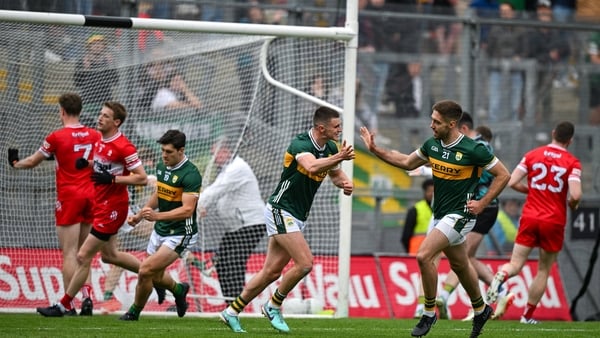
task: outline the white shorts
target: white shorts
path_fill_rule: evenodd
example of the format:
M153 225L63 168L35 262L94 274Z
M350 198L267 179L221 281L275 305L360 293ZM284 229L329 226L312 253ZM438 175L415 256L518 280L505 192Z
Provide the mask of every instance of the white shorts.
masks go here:
M197 243L198 239L198 234L189 235L169 236L161 236L153 230L148 243L147 248L147 254L152 255L163 245L169 248L177 253L180 257L184 257L184 255L189 248L193 246Z
M265 222L268 236L279 234L284 234L298 231L302 232L305 226L304 222L299 220L286 211L285 210L273 208L268 202L264 210Z
M448 238L450 246L458 245L464 242L466 234L470 232L473 228L477 219L468 219L458 214L449 214L440 219L433 219L433 226L444 234ZM430 231L432 228L430 226Z

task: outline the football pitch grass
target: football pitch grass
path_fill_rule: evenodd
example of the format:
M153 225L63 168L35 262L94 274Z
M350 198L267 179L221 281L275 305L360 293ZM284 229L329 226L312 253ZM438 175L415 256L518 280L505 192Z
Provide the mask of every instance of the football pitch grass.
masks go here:
M0 337L120 337L191 337L198 338L240 336L230 331L217 317L201 317L187 316L183 318L168 316L143 314L138 322L120 322L117 315L96 315L88 317L45 318L37 314L14 314L0 313ZM242 337L276 337L287 336L291 337L346 338L410 337L411 330L418 320L347 318L343 319L297 318L285 318L292 331L288 334L283 334L271 328L267 319L260 317L241 317L242 326L249 332ZM600 322L543 322L537 325L521 324L517 321L500 320L487 322L481 337L495 338L532 337L540 338L553 337L567 337L571 338L586 337L600 337ZM458 320L439 320L426 337L452 338L457 337L469 337L471 329L471 322L462 322Z

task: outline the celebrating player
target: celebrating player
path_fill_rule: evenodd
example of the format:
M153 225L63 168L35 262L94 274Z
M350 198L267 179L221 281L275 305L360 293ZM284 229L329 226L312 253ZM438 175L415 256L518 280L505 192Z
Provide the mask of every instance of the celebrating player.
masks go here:
M89 233L93 217L92 209L94 188L91 178L92 169L88 167L82 168L76 168L76 159L81 158L88 159L92 153L93 145L100 139L100 135L96 130L83 126L79 120L82 108L82 101L79 95L74 93L64 93L59 98L59 114L64 128L56 130L47 136L39 150L23 160L19 160L18 149L8 149L10 165L17 169L26 169L35 167L45 160L54 156L56 160L56 186L57 196L55 213L57 234L62 252L63 263L62 274L64 287L68 286L77 267L77 253ZM90 283L84 283L81 291L84 298L80 315L92 315L93 305L90 295L92 289ZM77 314L71 305L70 315Z
M573 155L567 151L567 147L571 144L574 133L574 125L569 122L560 122L552 132L552 143L536 148L526 153L511 175L509 186L517 191L527 195L523 208L519 226L512 253L510 262L501 266L487 291L488 301L492 302L496 301L499 291L506 280L520 272L533 248L539 247L538 270L536 275L529 288L527 305L520 323L529 324L538 324L532 316L545 291L551 268L562 248L566 221L566 204L573 210L577 209L582 196L581 179L582 174L580 161ZM527 176L527 184L522 182Z
M273 327L282 332L289 332L289 328L282 316L280 308L286 296L312 269L313 257L309 247L302 233L316 192L328 173L333 184L342 189L345 195L352 195L353 183L340 168L340 162L355 159L354 148L344 141L339 152L334 141L338 141L342 130L339 112L326 107L320 107L314 112L313 127L308 131L297 135L290 143L284 157L281 179L264 210L268 239L267 255L263 267L246 285L242 292L220 315L221 320L235 332L245 332L239 321L238 314L262 291L281 276L283 269L291 259L295 263L283 276L281 282L268 302L261 307L261 311L270 321Z
M497 197L509 180L509 173L502 163L483 145L463 135L458 129L458 122L462 115L462 107L453 101L445 100L436 103L433 107L430 126L433 131L433 137L428 139L420 148L410 154L403 154L394 150L386 150L375 145L374 136L367 128L361 127L360 134L368 150L387 163L408 170L412 170L429 162L432 166L434 183L433 222L434 227L427 235L417 253L417 259L421 273L425 299L423 315L411 334L417 337L426 335L437 320L435 311L437 288L437 267L435 263L441 252L445 254L471 300L474 314L471 337L477 337L492 314L492 308L485 304L478 285L477 275L468 258L465 242L465 235L474 227L476 215L480 214L489 203ZM496 177L480 200L475 200L475 189L479 181L481 167Z

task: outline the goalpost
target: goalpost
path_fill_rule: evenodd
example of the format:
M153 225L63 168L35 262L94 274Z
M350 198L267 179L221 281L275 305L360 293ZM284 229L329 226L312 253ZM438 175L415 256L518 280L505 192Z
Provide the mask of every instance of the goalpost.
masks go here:
M154 174L154 166L161 152L155 141L167 130L175 127L185 132L188 138L186 153L205 175L203 185L211 183L218 170L211 161L210 148L215 141L224 139L237 146L235 152L249 163L258 179L263 199L271 194L279 178L283 153L293 136L308 129L314 109L319 105L327 105L343 113L343 138L354 145L354 86L356 74L357 22L357 2L347 1L345 27L328 28L89 16L0 10L0 28L3 41L0 45L0 149L5 155L8 148L19 148L21 159L37 150L48 133L60 127L57 105L57 97L72 90L84 98L83 123L94 126L101 102L108 97L127 106L128 116L122 129L136 146L149 174ZM54 223L54 162L48 160L33 170L15 170L6 164L0 166L0 255L0 311L27 311L56 302L64 291L61 276L61 259ZM339 317L347 317L350 297L350 248L352 200L325 181L315 199L305 235L315 256L314 270L294 290L288 298L311 299ZM201 241L188 258L169 270L176 279L190 281L193 299L189 312L216 312L224 307L219 280L211 261L223 232L216 212L199 222ZM162 107L153 98L158 88L177 85L182 100L191 102L194 95L202 104L171 109ZM109 267L96 258L92 267L93 296L96 310L102 307ZM133 300L136 276L127 272L118 276L113 294L125 310ZM142 257L148 236L142 231L123 231L119 236L122 248ZM246 279L258 271L264 259L266 240L261 240L248 263ZM151 187L130 189L132 209L143 205ZM268 288L249 307L249 311L259 312L259 302L264 302L272 290ZM168 305L158 306L154 293L146 309L164 312ZM328 95L318 98L313 86L318 78ZM352 162L344 162L341 167L352 178ZM172 83L174 77L182 78L185 85Z

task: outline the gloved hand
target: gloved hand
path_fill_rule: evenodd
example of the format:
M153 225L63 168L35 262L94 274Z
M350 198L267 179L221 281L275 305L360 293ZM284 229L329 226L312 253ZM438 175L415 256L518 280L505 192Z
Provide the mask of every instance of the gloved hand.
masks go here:
M8 161L10 166L13 167L14 167L14 162L19 161L18 150L18 149L13 148L9 148L8 151Z
M82 157L77 159L76 159L75 163L75 167L80 170L88 167L89 165L89 164L88 160Z
M101 169L103 170L100 172L96 172L92 173L91 177L92 181L96 184L113 184L115 180L115 177L105 169Z

